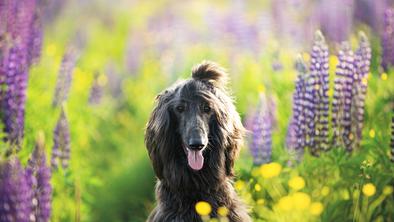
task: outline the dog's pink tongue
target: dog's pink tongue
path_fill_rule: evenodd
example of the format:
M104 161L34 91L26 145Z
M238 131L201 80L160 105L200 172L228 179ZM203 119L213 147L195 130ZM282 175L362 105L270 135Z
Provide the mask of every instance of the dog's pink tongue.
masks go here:
M204 161L204 158L202 154L202 150L196 151L192 150L188 150L188 163L190 167L194 170L198 170L202 169Z

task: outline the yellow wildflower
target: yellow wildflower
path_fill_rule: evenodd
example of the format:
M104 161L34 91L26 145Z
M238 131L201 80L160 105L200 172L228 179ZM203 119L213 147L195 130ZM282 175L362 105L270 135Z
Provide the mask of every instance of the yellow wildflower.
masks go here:
M311 214L314 215L318 216L319 215L323 212L323 208L324 208L323 204L319 202L313 202L310 207L309 209Z
M368 83L368 79L369 78L365 77L363 78L362 79L362 84L366 86Z
M259 184L255 184L255 186L254 187L257 192L260 191L261 191L261 186Z
M302 55L303 58L306 62L310 60L310 55L308 53L304 52Z
M371 129L369 132L369 136L372 138L374 138L376 134L374 129Z
M330 192L330 188L326 186L324 186L321 191L321 195L323 196L327 196Z
M239 181L236 181L234 185L236 190L240 191L241 190L245 187L245 182L241 180L237 180Z
M365 184L362 188L362 191L365 196L369 197L374 195L376 191L376 187L371 183L369 183Z
M300 209L304 209L308 208L311 202L311 199L309 195L305 193L301 192L297 192L293 194L292 197L295 208Z
M210 214L212 209L210 204L207 202L203 201L199 201L195 206L195 209L198 214L202 216L206 216Z
M273 162L268 164L263 164L260 168L261 173L263 178L271 178L275 177L279 175L282 169L282 167L279 163Z
M257 205L263 205L265 202L265 200L263 199L259 199L256 201Z
M260 84L258 87L258 92L263 93L265 90L264 85Z
M385 79L386 81L388 77L387 73L382 73L381 75L381 79L385 81Z
M229 211L225 206L220 207L218 208L217 212L220 216L225 217L228 215Z
M329 58L329 60L330 66L334 67L338 65L337 64L339 63L338 57L334 55L331 55Z
M286 211L288 211L292 209L293 207L293 201L291 197L289 196L285 196L281 198L280 199L277 205L279 209Z
M54 56L56 52L56 45L54 44L50 44L46 47L46 51L45 49L47 55L52 56Z
M298 177L293 177L293 178L289 180L288 184L292 189L296 190L296 191L301 189L304 188L305 184L305 180L301 177L297 176Z

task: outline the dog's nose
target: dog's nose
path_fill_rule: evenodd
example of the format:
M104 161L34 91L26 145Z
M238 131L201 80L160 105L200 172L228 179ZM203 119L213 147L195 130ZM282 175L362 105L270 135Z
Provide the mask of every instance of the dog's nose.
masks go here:
M203 143L201 139L190 139L188 144L191 149L195 150L199 150L203 149L205 145Z

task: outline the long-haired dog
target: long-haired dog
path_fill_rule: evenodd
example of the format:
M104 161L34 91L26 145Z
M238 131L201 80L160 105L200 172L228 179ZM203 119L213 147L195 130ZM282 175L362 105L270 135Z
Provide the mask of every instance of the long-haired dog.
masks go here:
M157 96L157 104L152 113L146 129L145 142L155 173L158 179L156 189L157 206L150 214L148 221L157 222L192 222L201 220L195 209L195 204L200 201L207 201L212 207L211 217L217 217L217 208L226 207L229 211L227 216L231 222L247 222L251 220L244 205L239 199L232 185L233 169L234 162L239 152L244 130L240 118L226 89L227 75L223 69L211 62L204 62L192 69L192 79L178 82Z

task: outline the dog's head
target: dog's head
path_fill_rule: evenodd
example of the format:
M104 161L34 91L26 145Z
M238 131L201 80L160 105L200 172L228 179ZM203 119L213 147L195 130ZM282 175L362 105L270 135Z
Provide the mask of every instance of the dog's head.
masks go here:
M157 96L157 104L153 111L147 126L145 142L157 176L161 179L165 176L166 166L166 162L176 161L180 164L186 165L193 172L200 171L205 167L212 166L219 169L222 164L227 175L232 175L232 171L234 160L238 154L243 132L243 127L231 99L226 90L227 75L225 71L217 65L211 62L204 62L192 69L192 79L176 83L172 86ZM207 163L206 158L217 163Z

